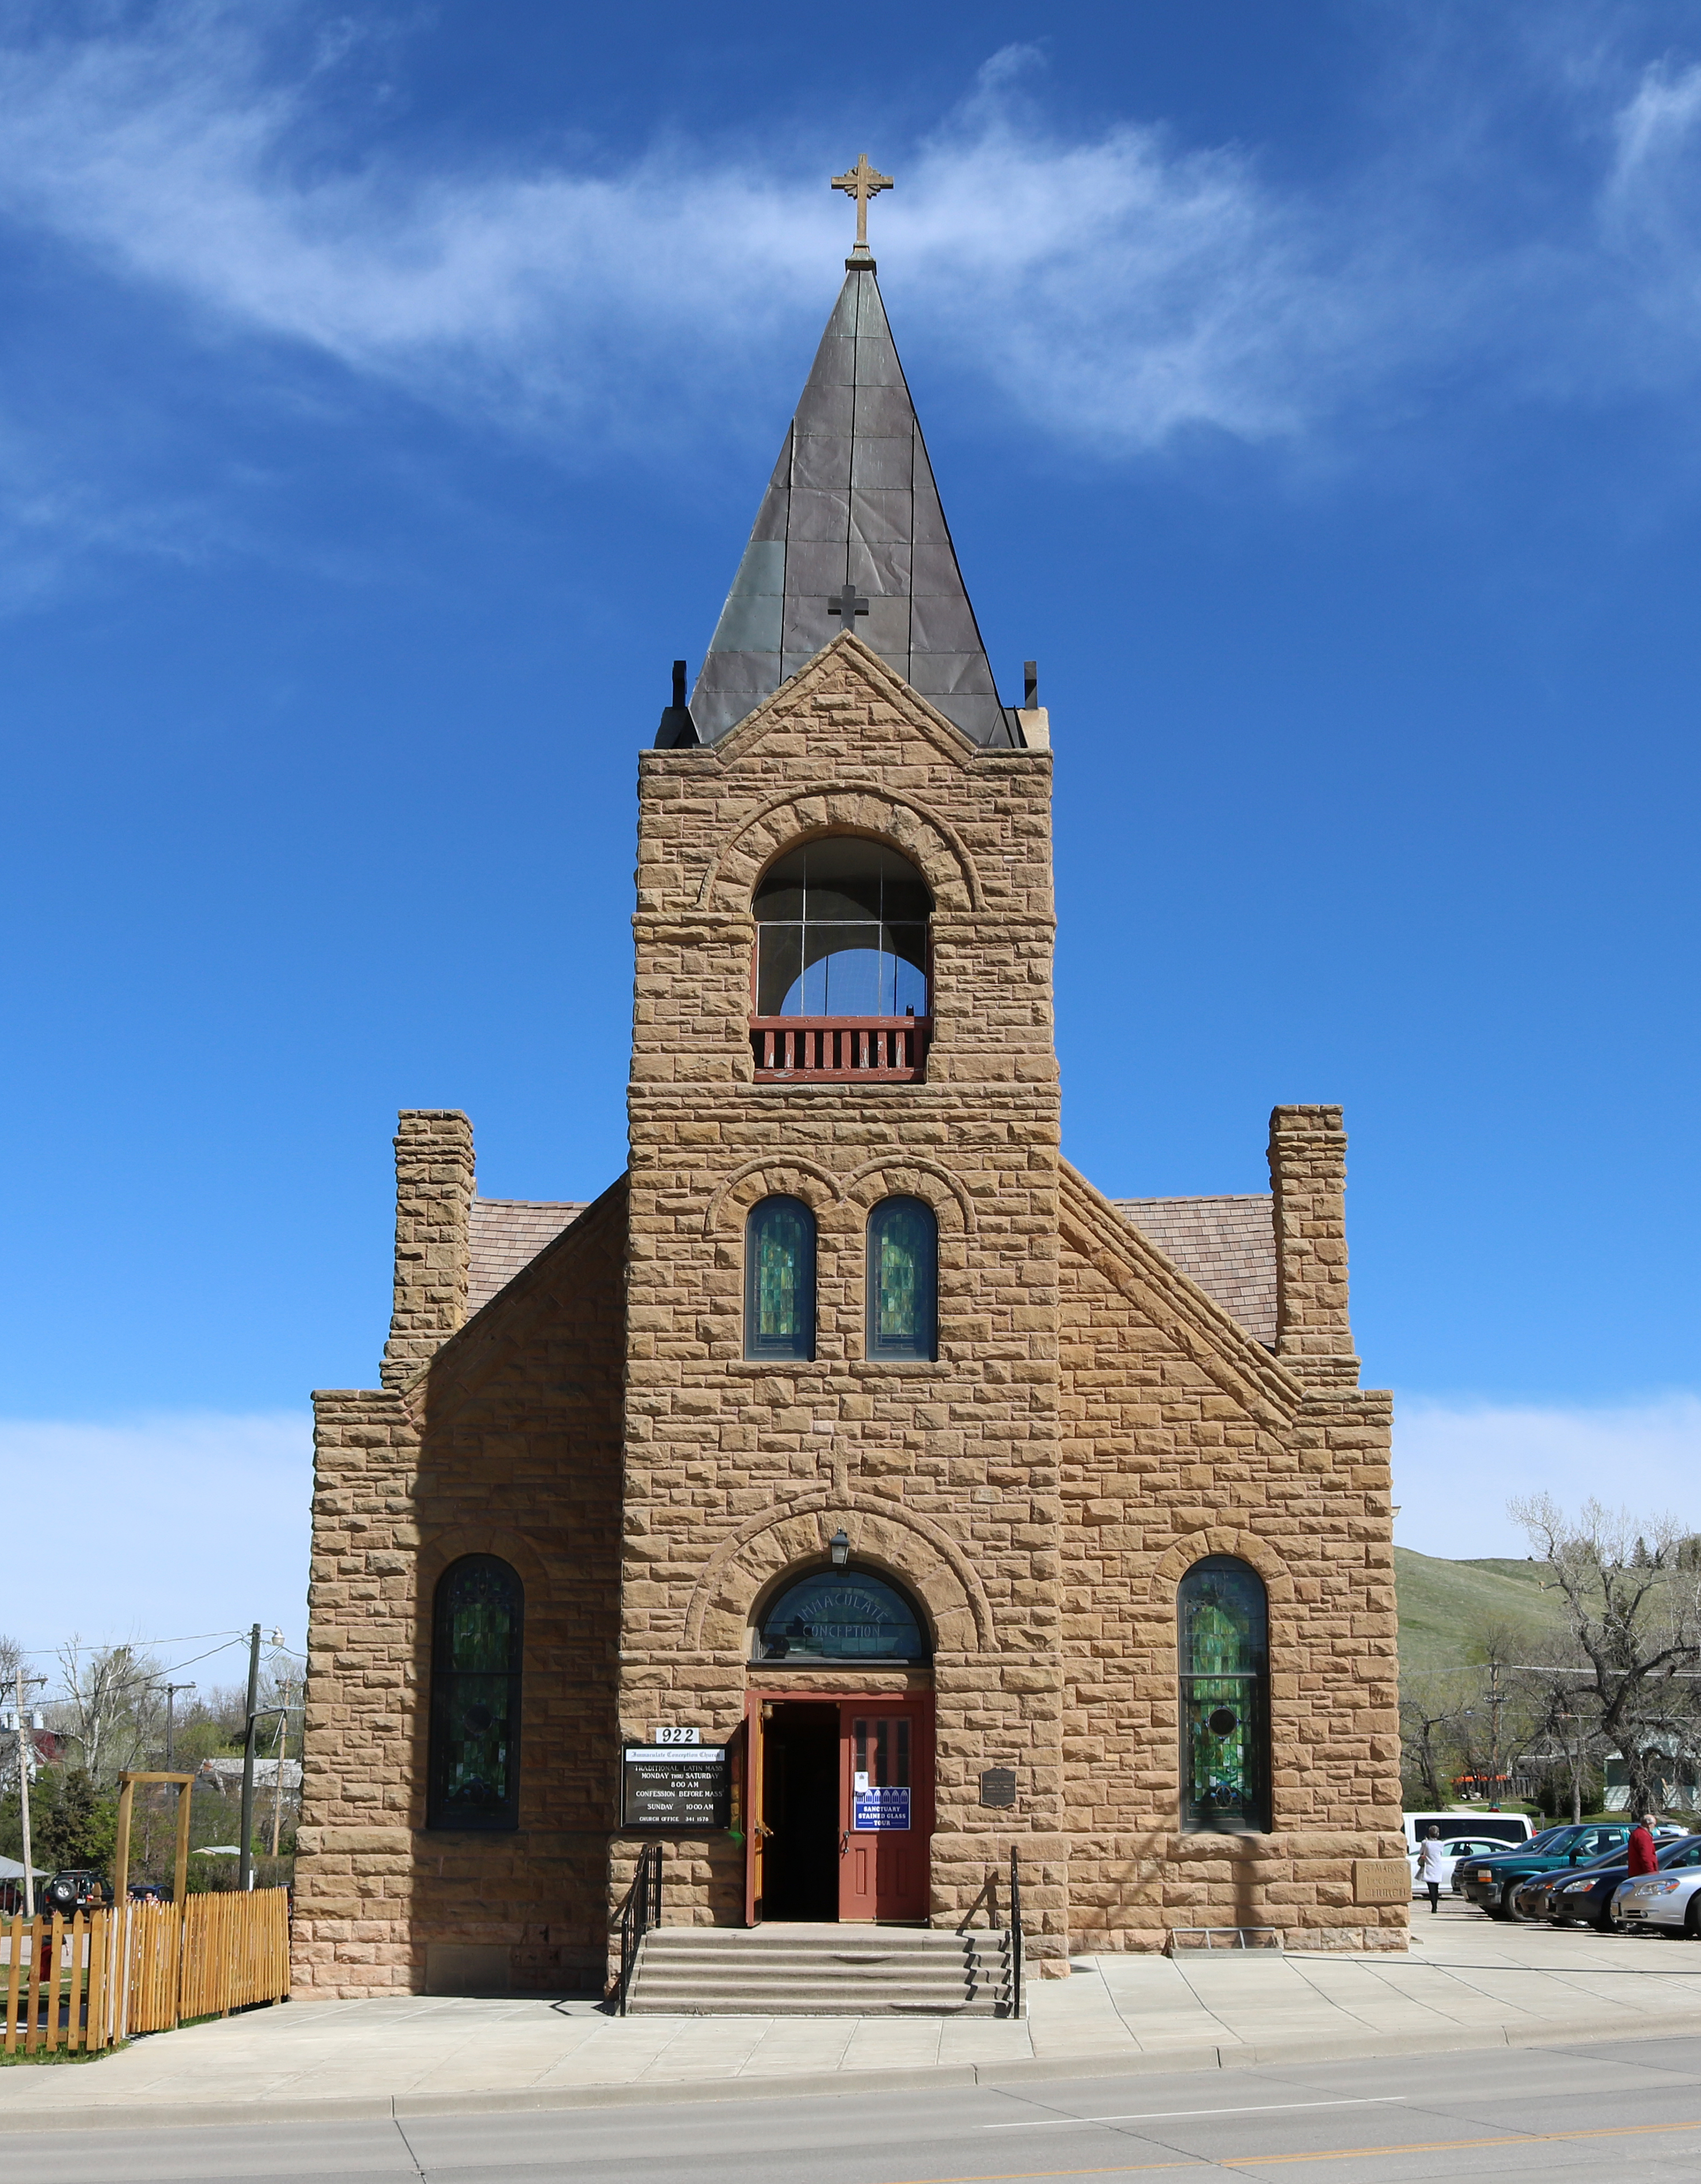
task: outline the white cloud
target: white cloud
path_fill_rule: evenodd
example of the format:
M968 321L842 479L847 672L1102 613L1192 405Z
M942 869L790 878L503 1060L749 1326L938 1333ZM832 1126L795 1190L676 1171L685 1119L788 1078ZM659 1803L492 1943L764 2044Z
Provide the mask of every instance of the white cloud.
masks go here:
M1671 1511L1682 1523L1701 1532L1701 1396L1678 1393L1616 1407L1514 1406L1401 1397L1395 1407L1394 1499L1401 1512L1395 1528L1398 1543L1424 1553L1454 1557L1526 1555L1529 1543L1505 1513L1513 1496L1548 1491L1564 1507L1576 1508L1591 1496L1646 1518Z
M185 1412L108 1423L0 1419L0 1471L24 1550L8 1555L0 1600L0 1632L46 1654L74 1632L92 1643L277 1625L297 1651L304 1638L311 1474L311 1418L304 1413L220 1414ZM240 1673L224 1665L210 1672L211 1681L235 1681Z
M280 81L241 17L202 8L166 14L151 35L41 42L0 53L0 213L80 246L117 275L170 290L221 320L303 344L431 400L606 432L629 411L653 432L656 405L636 398L664 382L687 412L737 383L842 251L848 208L828 196L812 145L763 170L749 155L676 142L596 170L538 159L527 166L411 172L392 158L328 163L316 121L321 67ZM1127 125L1074 142L1051 131L1020 101L1026 55L1015 48L989 63L967 103L906 159L898 192L879 203L876 233L914 292L906 325L931 331L1048 429L1096 443L1143 447L1200 423L1253 438L1292 431L1315 410L1358 340L1365 300L1320 267L1311 222L1261 185L1251 161L1231 149L1176 150L1153 128Z
M1318 184L1280 183L1242 147L1186 145L1145 122L1074 132L1047 115L1027 48L995 54L959 106L920 141L892 146L900 186L876 207L876 235L906 339L966 393L977 384L1043 434L1111 459L1163 448L1198 432L1314 448L1345 442L1365 421L1528 401L1597 404L1657 383L1688 389L1701 368L1701 69L1632 69L1593 49L1575 86L1570 136L1533 144L1510 118L1526 86L1477 73L1474 45L1388 103L1376 152ZM324 360L453 414L542 436L564 460L675 456L692 431L768 432L792 395L800 299L829 293L850 213L823 187L828 153L799 127L784 142L664 139L635 150L502 148L426 160L398 134L363 135L361 100L376 95L364 36L320 36L305 58L281 57L292 0L258 10L195 0L153 9L141 30L19 36L0 48L0 215L153 297L175 298L214 348L234 332Z

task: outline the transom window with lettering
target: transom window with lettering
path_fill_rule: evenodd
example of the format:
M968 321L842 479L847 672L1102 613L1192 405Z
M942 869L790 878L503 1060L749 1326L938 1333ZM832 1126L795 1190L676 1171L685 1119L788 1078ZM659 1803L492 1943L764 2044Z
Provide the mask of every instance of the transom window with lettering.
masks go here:
M753 903L758 926L755 1011L759 1017L926 1017L928 1014L928 923L932 901L922 876L900 851L865 838L835 836L809 843L781 856L763 878Z
M755 1658L763 1661L912 1661L929 1658L930 1648L921 1617L896 1585L869 1572L837 1568L814 1571L781 1590L762 1618L756 1638Z
M1239 1558L1215 1555L1192 1565L1178 1588L1181 1739L1181 1824L1187 1831L1264 1832L1270 1829L1268 1612L1265 1585L1256 1572Z

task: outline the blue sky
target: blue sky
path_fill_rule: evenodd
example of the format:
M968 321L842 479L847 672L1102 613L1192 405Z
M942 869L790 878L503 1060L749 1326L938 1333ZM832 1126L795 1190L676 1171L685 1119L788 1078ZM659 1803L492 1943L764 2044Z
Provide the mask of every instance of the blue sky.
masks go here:
M127 1525L185 1524L186 1558L163 1591L117 1556L80 1618L85 1634L276 1620L299 1637L307 1388L371 1383L388 1306L389 1139L398 1106L464 1106L492 1195L586 1197L622 1166L634 772L679 654L699 660L838 280L851 214L825 181L864 148L898 184L872 213L883 287L990 651L1008 696L1037 655L1058 749L1059 997L1068 1153L1115 1195L1259 1190L1270 1104L1338 1099L1348 1110L1356 1319L1368 1379L1399 1392L1402 1537L1433 1552L1511 1551L1504 1497L1532 1483L1701 1516L1694 989L1695 694L1701 655L1701 11L1692 6L1146 4L598 11L494 0L422 6L0 4L0 716L6 742L8 1222L0 1448L33 1485L58 1475ZM45 1646L72 1618L59 1582L0 1604L0 1627Z

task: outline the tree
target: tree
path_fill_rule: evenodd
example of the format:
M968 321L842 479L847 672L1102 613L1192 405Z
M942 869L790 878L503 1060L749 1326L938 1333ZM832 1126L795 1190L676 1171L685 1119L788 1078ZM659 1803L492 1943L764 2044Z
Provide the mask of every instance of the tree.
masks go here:
M53 1701L51 1710L53 1726L64 1739L75 1759L97 1783L111 1783L120 1770L145 1767L153 1743L162 1706L160 1689L164 1675L158 1661L128 1645L86 1648L75 1637L60 1651L64 1694Z
M1450 1780L1457 1758L1458 1731L1472 1688L1471 1679L1456 1672L1412 1676L1403 1683L1400 1702L1406 1802L1442 1809L1455 1802Z
M1636 1519L1589 1500L1573 1520L1546 1494L1512 1500L1508 1510L1548 1564L1565 1600L1575 1641L1585 1663L1571 1696L1587 1694L1596 1736L1624 1758L1632 1813L1654 1809L1663 1767L1694 1747L1694 1699L1687 1674L1701 1664L1701 1575L1687 1534L1670 1518Z
M26 1658L16 1641L0 1634L0 1707L9 1709L15 1705L16 1694L15 1674L19 1667L25 1665ZM14 1733L0 1731L0 1796L17 1792L19 1741ZM26 1723L29 1718L27 1708L32 1693L25 1689Z
M101 1796L87 1769L56 1768L44 1770L32 1819L36 1857L45 1869L90 1868L105 1870L115 1846L116 1801Z

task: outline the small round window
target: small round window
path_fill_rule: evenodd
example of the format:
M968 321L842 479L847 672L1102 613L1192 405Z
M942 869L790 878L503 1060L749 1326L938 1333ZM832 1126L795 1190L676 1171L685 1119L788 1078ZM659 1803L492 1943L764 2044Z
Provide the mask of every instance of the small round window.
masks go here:
M920 1614L896 1586L870 1574L853 1570L818 1570L781 1590L764 1614L756 1635L755 1658L763 1661L911 1661L928 1658L929 1646Z

